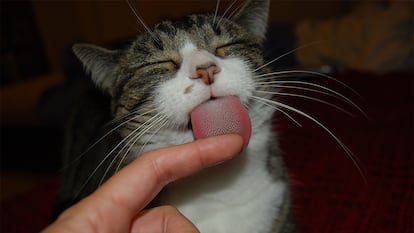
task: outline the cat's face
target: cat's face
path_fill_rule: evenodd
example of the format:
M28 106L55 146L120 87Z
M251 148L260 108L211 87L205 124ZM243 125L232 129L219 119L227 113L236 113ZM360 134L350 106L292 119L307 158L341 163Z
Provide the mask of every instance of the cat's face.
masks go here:
M156 26L153 31L154 39L148 34L141 37L133 44L124 60L118 68L117 88L114 92L119 96L116 114L120 116L131 111L136 107L137 101L149 101L156 106L158 112L166 116L173 124L187 126L189 119L189 114L194 107L212 98L233 95L237 96L242 102L247 104L255 87L252 70L263 63L259 44L257 39L252 37L242 28L231 22L223 20L219 26L213 25L213 16L196 15L190 17L179 23L164 22ZM211 74L206 74L214 80L206 81L200 75L200 69L211 70ZM124 77L125 70L135 74L131 77ZM177 29L177 24L185 25ZM143 99L140 95L141 89L143 93Z
M267 13L268 1L250 1L253 6L259 7L257 15L247 11L255 8L247 6L233 20L211 14L190 16L178 21L164 21L158 24L154 28L139 36L126 51L110 51L95 47L82 45L75 47L75 51L90 71L96 83L112 96L113 113L115 118L122 118L127 120L121 128L121 132L125 137L132 133L142 134L137 141L150 141L156 133L158 138L164 131L175 131L176 134L180 134L181 142L192 140L190 113L194 108L211 99L227 96L236 96L250 111L252 116L251 96L255 94L257 87L256 82L257 68L263 65L262 44ZM252 20L257 23L251 25Z

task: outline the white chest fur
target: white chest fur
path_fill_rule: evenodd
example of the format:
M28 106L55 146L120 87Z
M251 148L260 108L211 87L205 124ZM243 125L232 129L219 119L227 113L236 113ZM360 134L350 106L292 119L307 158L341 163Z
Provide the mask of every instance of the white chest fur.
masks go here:
M169 185L160 198L161 203L173 205L179 209L182 213L198 227L201 233L227 233L232 232L243 233L270 232L273 223L276 217L284 195L287 189L287 185L282 181L275 181L270 175L266 168L266 162L268 155L267 143L268 133L268 129L261 129L260 134L256 134L256 137L252 137L248 148L242 154L233 160L209 169L190 177Z

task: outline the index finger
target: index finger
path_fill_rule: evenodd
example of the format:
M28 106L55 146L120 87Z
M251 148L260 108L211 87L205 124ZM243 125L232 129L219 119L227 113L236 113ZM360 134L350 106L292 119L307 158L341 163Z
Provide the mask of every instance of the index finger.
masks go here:
M170 182L198 171L202 169L230 159L241 151L243 141L241 137L237 135L225 135L216 137L201 139L191 143L176 146L152 151L144 154L123 169L109 180L99 189L93 194L81 202L78 208L82 208L78 212L83 213L89 221L99 228L97 232L116 232L128 230L131 219L155 197L162 188ZM124 229L114 229L118 226L127 227Z

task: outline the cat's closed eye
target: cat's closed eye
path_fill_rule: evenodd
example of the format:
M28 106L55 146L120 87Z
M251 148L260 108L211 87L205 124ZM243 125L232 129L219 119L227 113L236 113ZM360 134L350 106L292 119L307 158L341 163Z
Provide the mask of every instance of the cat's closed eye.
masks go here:
M77 162L65 171L60 204L66 205L89 195L111 176L146 151L191 142L200 138L224 134L239 134L243 139L243 151L235 158L217 166L170 184L161 191L149 206L172 205L203 233L274 233L286 232L293 233L291 220L288 176L277 143L277 134L273 132L273 113L277 110L284 114L283 109L307 117L302 111L272 99L275 94L314 98L279 91L281 82L269 65L276 60L266 63L263 51L270 0L231 0L230 8L226 9L216 0L216 10L203 14L192 14L176 20L165 20L150 28L143 21L131 1L126 0L133 13L146 30L120 50L109 50L97 46L82 44L74 46L74 51L91 74L91 78L106 95L102 99L85 93L80 99L87 101L74 110L76 118L68 122L66 162L73 159ZM288 82L292 89L301 89L320 93L331 90L308 85L304 81ZM97 138L101 132L106 134L88 148L88 144ZM101 125L112 119L104 130Z
M215 53L216 56L223 58L229 56L231 54L232 50L234 50L236 46L239 46L243 44L245 42L241 41L237 41L229 43L220 46L216 48Z
M163 60L159 61L147 63L139 67L138 70L147 70L151 70L151 73L155 73L160 74L171 72L175 72L179 69L180 65L176 62L172 60Z
M169 60L165 61L157 62L159 63L157 64L169 71L177 71L179 68L180 67L178 63L172 60Z

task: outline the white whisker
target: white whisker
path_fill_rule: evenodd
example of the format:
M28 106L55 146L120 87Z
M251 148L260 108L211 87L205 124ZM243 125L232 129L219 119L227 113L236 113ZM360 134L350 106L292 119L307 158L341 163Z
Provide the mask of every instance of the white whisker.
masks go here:
M217 27L220 25L221 21L225 18L227 13L233 6L238 0L234 0L225 11L221 16L217 24Z
M314 71L306 70L287 70L285 71L280 71L268 73L260 75L256 75L255 77L268 77L265 79L276 78L277 78L277 75L290 74L306 74L313 75L313 76L326 78L340 84L352 92L357 96L360 98L362 98L358 92L357 92L352 88L343 82L329 75L322 73Z
M320 122L310 115L302 111L288 105L278 102L255 96L252 96L252 98L264 101L275 106L280 106L278 107L284 108L291 111L303 116L315 123L331 136L337 143L346 153L348 156L352 161L356 167L360 174L366 183L366 178L358 162L358 160L351 150L330 130L324 125Z
M123 151L125 151L124 155L123 154L122 158L118 164L117 168L115 169L115 173L119 171L120 167L129 153L132 148L136 143L146 132L146 131L154 125L158 124L158 122L164 117L158 117L152 122L148 123L152 118L143 123L138 129L141 129L144 125L145 127L140 131L134 130L133 133L134 134L128 142L124 143L124 145L113 158L110 164L107 168L99 183L99 187L102 184L105 178L111 167L112 167L116 160L120 156ZM128 148L125 152L126 147L128 147Z
M106 123L104 127L106 127L106 126L120 121L133 115L135 115L143 109L145 108L152 109L148 111L139 115L143 115L142 116L156 110L154 107L155 107L155 104L148 104L150 105L146 105L139 107L141 108L135 108L137 109L133 110L127 114L123 115L124 116L118 117L113 119L107 123Z
M252 98L253 100L258 102L264 105L276 110L280 112L291 120L300 127L302 127L302 125L295 119L289 114L285 111L280 108L277 107L270 104L266 102L256 98Z
M233 19L233 16L238 14L240 11L242 7L243 6L248 2L243 3L245 4L240 4L237 6L236 7L229 15L228 17L229 19Z
M130 0L126 0L127 3L133 13L138 21L146 30L151 36L155 42L159 45L161 44L160 41L160 40L153 32L144 21L140 15L139 16L138 11L135 6Z
M152 134L146 141L142 146L138 154L144 153L143 152L143 151L145 147L148 143L153 137L154 136L163 128L169 123L168 119L166 119L166 116L163 121L160 124L157 130L155 130Z
M132 148L141 138L143 136L153 127L161 122L166 121L166 117L164 116L160 116L162 117L159 117L155 120L146 125L146 127L131 139L131 140L126 144L130 146L128 148L122 157L122 158L118 164L117 169L116 167L115 173L118 172L125 159L131 150ZM138 154L138 155L141 154L141 150ZM146 124L148 121L145 123Z
M156 110L154 109L153 109L146 112L133 117L117 125L113 128L107 132L92 144L83 152L79 155L72 161L68 164L63 167L62 169L64 169L70 166L78 161L84 156L99 143L107 137L118 129L131 121L143 116Z
M336 105L318 98L313 97L304 95L290 93L282 92L264 91L257 90L256 92L261 93L277 95L282 96L289 96L302 98L311 100L325 104L338 110L352 117L355 117L355 115Z
M286 84L284 83L291 84L298 84L305 85L309 86L316 87L329 92L339 97L356 109L367 118L369 118L367 114L356 104L351 100L344 95L338 92L324 86L317 84L309 82L299 81L293 81L275 80L277 81L258 82L258 84L264 84L268 85L273 84Z
M266 82L260 82L255 84L257 84L257 86L272 87L280 89L291 89L300 90L317 93L321 94L337 99L341 101L345 101L343 99L336 95L323 91L317 89L307 88L299 86L285 85L280 85L270 84L270 85Z
M92 178L96 173L98 170L109 157L110 155L114 153L114 151L118 149L121 145L123 145L125 141L138 131L140 130L143 125L139 126L141 127L138 127L125 137L109 152L108 152L96 167L88 177L78 192L78 193L77 197L83 189L84 189L87 184ZM151 119L156 117L161 114L159 113L155 115L151 118Z
M88 177L78 191L77 195L75 196L79 196L82 191L86 186L89 181L91 180L98 170L109 157L112 153L124 143L134 132L135 131L133 131L119 142L111 151L104 156L104 157L95 168Z
M216 2L216 6L213 19L213 26L215 26L217 16L220 4L220 0L217 0Z
M323 42L321 41L316 41L296 48L285 53L268 62L263 65L259 67L252 71L255 72L263 68L268 66L278 60L284 57L297 51L314 45L315 44Z

